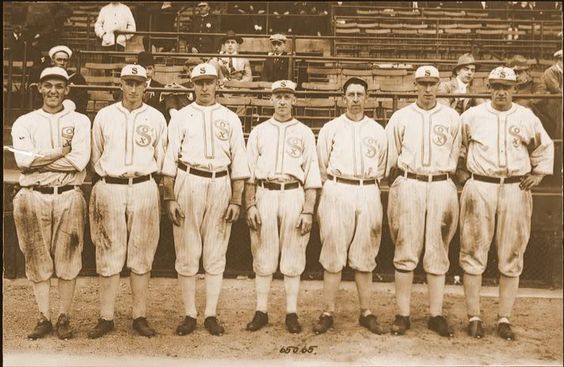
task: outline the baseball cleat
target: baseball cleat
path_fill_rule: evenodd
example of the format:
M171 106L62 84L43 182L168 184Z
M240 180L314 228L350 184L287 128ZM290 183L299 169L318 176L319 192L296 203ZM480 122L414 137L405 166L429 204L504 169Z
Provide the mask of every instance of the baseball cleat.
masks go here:
M450 337L454 336L454 332L453 331L449 326L444 316L440 315L438 316L434 316L429 318L428 324L428 328L434 331L440 335L446 337Z
M475 338L479 339L483 337L484 337L485 331L484 333L483 325L481 320L474 320L469 322L467 330L469 336L475 337Z
M151 337L156 335L156 334L155 330L151 328L148 324L147 319L144 317L139 317L133 320L133 329L137 331L140 335L147 337Z
M287 330L291 333L299 333L303 330L298 320L298 315L295 313L291 313L286 315L285 322Z
M500 337L506 340L511 341L515 339L515 336L511 328L511 327L510 323L504 322L500 323L498 323L497 328L497 332Z
M364 327L366 328L373 333L379 335L383 333L377 321L377 317L372 314L370 314L366 316L360 315L359 320L359 324Z
M70 321L67 315L62 313L59 317L55 327L56 329L57 335L59 339L63 340L67 340L73 337L73 333L70 327Z
M331 328L333 327L333 322L334 324L333 318L332 316L325 313L323 313L319 318L315 325L313 329L316 334L321 334L326 332Z
M181 323L177 326L176 331L177 335L183 336L191 333L195 330L197 322L196 318L194 318L189 316L185 316L185 317Z
M205 318L204 325L206 329L211 334L216 336L220 336L224 334L224 329L218 322L217 318L215 316L212 316Z
M391 332L394 335L404 335L406 331L406 330L410 328L410 320L409 316L406 316L396 315L394 321L392 325Z
M97 325L92 330L88 332L88 337L92 339L95 339L103 336L114 329L114 321L112 320L107 320L100 318L98 321Z
M27 337L34 340L37 339L41 338L48 334L53 330L53 326L50 320L49 320L42 315L41 319L39 320L34 329Z
M256 311L252 320L252 321L247 324L246 328L250 331L256 331L262 328L268 324L268 314L261 311Z

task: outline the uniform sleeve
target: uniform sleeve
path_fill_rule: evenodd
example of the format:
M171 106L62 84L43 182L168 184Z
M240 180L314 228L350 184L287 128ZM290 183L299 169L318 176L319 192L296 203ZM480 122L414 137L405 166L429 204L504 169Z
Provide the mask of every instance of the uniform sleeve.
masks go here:
M319 167L319 171L322 183L327 180L327 169L329 162L329 158L332 147L332 140L331 125L324 125L321 129L318 136L317 149L318 161Z
M95 33L98 38L102 38L103 34L105 33L104 30L103 26L104 24L104 16L105 18L104 12L105 14L104 9L106 8L102 8L99 13L95 24Z
M247 182L251 183L255 183L256 179L255 172L259 154L258 149L258 137L257 128L254 128L251 132L248 139L247 144L247 153L249 168L250 176Z
M454 171L456 169L456 165L458 164L458 160L460 156L461 150L461 137L462 133L461 128L461 119L457 112L453 111L452 116L453 122L451 131L452 139L452 147L450 155L450 161L455 163Z
M17 166L21 169L24 170L31 168L33 163L39 158L40 162L36 162L36 164L44 165L48 164L62 156L62 148L47 149L42 151L33 145L32 137L30 131L27 129L23 120L20 117L14 124L11 131L13 144L13 147L17 150L29 153L30 154L25 154L15 152L14 154Z
M90 159L92 166L96 169L99 161L102 155L104 148L104 139L102 130L103 116L104 112L100 111L95 117L92 130L91 147L91 155ZM102 173L97 171L98 175Z
M250 177L248 160L245 145L241 121L238 116L233 113L231 119L232 129L232 133L230 137L231 157L231 163L230 167L231 171L231 180L245 179Z
M181 127L181 122L182 114L178 113L172 116L168 126L166 151L161 170L161 174L166 176L175 177L177 172L177 163L182 142L184 138L184 133L185 133Z
M308 129L306 132L305 140L306 146L304 150L304 160L303 164L304 178L304 189L312 189L321 188L321 179L319 169L319 165L318 158L316 150L315 137L312 131Z
M392 115L385 129L387 140L387 155L385 175L389 176L391 169L397 167L397 160L401 152L402 143L403 137L403 132L398 125L398 116L397 112Z
M162 169L165 158L165 154L167 142L167 130L166 121L162 113L158 112L155 118L158 119L158 129L154 147L154 157L157 164L158 169L157 174L161 174Z
M386 132L383 128L379 134L378 145L378 165L377 178L380 180L385 177L387 164L388 148L388 140Z
M83 171L87 165L90 159L91 149L90 120L85 116L78 121L75 127L75 132L71 142L72 149L70 153L50 164L48 168L58 171Z
M437 94L450 94L450 91L447 82L441 82L438 87ZM446 97L439 97L438 99L437 97L437 102L447 106L450 106L450 98Z
M553 142L548 135L542 125L541 121L531 113L532 118L534 119L533 128L534 135L529 144L530 160L533 174L545 175L549 175L553 174L554 158L554 146Z

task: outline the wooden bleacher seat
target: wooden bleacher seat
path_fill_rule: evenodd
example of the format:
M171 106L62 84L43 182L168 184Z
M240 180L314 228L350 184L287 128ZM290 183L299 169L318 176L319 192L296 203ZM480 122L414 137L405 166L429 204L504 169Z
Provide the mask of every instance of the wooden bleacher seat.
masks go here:
M428 27L428 25L426 24L403 24L403 28L408 29L427 29Z
M356 34L360 33L360 28L356 27L358 28L336 28L336 30L335 30L337 34Z
M375 9L356 9L356 13L361 16L364 15L377 15L381 14L381 10Z
M466 15L465 11L444 11L444 16L448 18L465 17Z
M385 29L365 29L365 33L370 34L389 34L391 33L391 29L387 28L383 28Z
M414 9L410 10L396 10L396 14L399 16L406 17L412 17L418 16L420 15L420 11L417 9Z
M444 32L444 30L442 29L418 29L418 34L432 35L439 34L443 34Z
M380 90L383 92L414 92L415 90L415 86L411 83L400 83L392 81L384 80L380 82Z
M392 32L393 34L408 35L414 35L418 34L418 30L416 29L393 29Z
M444 11L436 10L429 10L425 9L423 12L424 16L429 17L443 17L445 12Z
M372 29L377 28L381 25L378 23L358 23L358 28L363 29Z
M466 11L466 16L470 18L484 18L488 17L488 12L486 11Z
M438 28L443 29L451 29L458 28L458 25L456 24L449 23L445 24L438 24Z
M120 85L121 83L120 79L119 77L109 76L100 76L84 75L85 81L86 79L87 84L98 85Z
M473 33L471 29L465 29L453 28L451 29L445 29L445 34L447 35L451 34L456 35L465 35Z
M463 23L458 25L459 28L468 29L478 29L482 28L482 25L477 23Z
M504 23L505 24L493 23L486 22L485 25L486 28L491 29L498 29L507 30L509 27L510 29L510 24Z
M338 83L334 83L312 82L305 82L303 83L302 84L302 88L306 90L317 91L336 91L340 89L340 85Z
M335 22L335 26L337 29L354 28L358 28L358 26L356 22L346 22L342 20Z

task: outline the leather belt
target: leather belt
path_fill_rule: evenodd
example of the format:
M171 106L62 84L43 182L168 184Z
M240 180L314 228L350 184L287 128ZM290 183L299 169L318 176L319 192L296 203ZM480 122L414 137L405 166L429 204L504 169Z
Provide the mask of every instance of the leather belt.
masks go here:
M34 191L37 191L44 194L60 194L67 191L73 190L76 187L73 185L68 185L64 186L53 187L41 186L32 186L26 187Z
M149 175L141 176L133 178L124 178L106 177L102 177L102 180L107 183L112 184L118 184L125 185L141 183L147 181L149 181L152 177L150 174Z
M504 183L516 183L521 182L523 176L501 177L493 177L474 174L472 174L472 178L476 180L491 183L503 184Z
M449 179L449 175L448 173L444 174L432 175L424 175L407 172L400 170L399 171L401 176L407 177L408 178L426 182L444 181Z
M300 182L294 182L286 183L278 184L280 183L268 182L263 180L259 180L261 181L258 181L257 185L263 188L270 190L287 190L299 188L301 186Z
M329 174L327 176L329 180L335 181L335 182L359 186L360 185L370 185L377 184L377 180L375 179L351 179L333 176Z
M213 172L205 171L193 168L194 167L189 167L180 161L178 164L178 168L182 170L187 172L187 173L202 177L211 178L217 178L225 176L228 174L228 170L221 171L217 171Z

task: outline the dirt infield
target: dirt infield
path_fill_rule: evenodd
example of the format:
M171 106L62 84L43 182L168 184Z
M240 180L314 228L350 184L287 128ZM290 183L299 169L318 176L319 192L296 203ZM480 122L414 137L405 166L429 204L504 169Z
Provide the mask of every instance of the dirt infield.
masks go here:
M269 310L270 326L253 334L243 329L254 313L254 280L225 279L218 315L227 330L223 337L211 337L203 327L203 317L198 318L198 327L193 335L181 337L174 334L175 327L182 317L179 289L175 279L159 278L151 280L148 319L159 335L150 339L137 336L131 328L129 278L122 279L121 290L116 307L116 330L105 337L97 340L87 340L86 333L95 323L98 316L98 278L85 277L79 279L71 321L76 338L62 342L53 335L37 341L28 341L25 336L35 325L37 311L29 282L23 279L4 281L4 327L3 342L4 364L24 366L103 365L135 366L218 365L233 366L253 364L258 365L423 365L563 365L562 290L537 292L521 289L515 305L513 319L517 340L510 343L494 335L497 298L486 295L495 295L498 290L485 288L482 307L487 336L482 340L474 340L465 334L466 315L461 286L449 286L445 302L445 313L455 330L455 338L442 338L427 329L426 289L423 285L415 285L412 300L412 327L405 336L374 335L358 326L357 297L354 282L342 282L334 328L324 335L314 335L310 327L321 311L322 281L303 281L300 296L300 318L305 330L299 335L290 335L284 328L285 303L283 281L273 281ZM385 330L389 330L395 311L392 283L374 283L373 308ZM198 311L203 313L204 280L198 280ZM56 287L52 287L52 310L57 310ZM538 293L544 297L530 296Z

